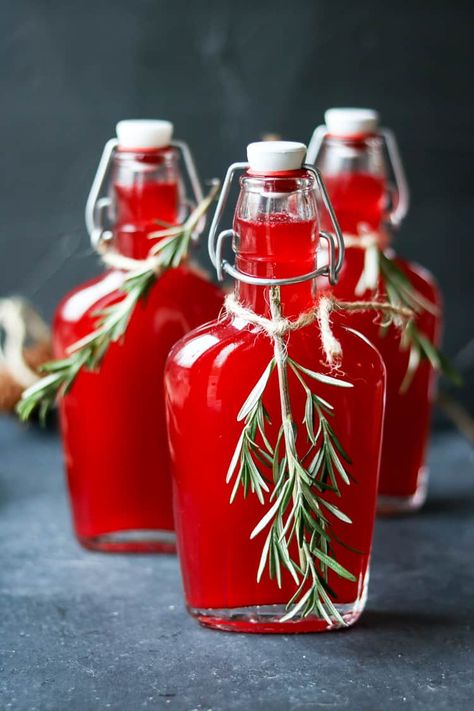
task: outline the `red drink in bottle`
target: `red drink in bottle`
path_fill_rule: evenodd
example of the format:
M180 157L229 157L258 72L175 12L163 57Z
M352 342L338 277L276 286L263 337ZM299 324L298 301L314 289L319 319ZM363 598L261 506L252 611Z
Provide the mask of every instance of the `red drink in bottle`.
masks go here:
M262 568L261 562L271 521L252 537L252 532L279 496L279 485L273 477L270 450L282 468L280 482L291 475L285 470L282 440L283 417L279 365L274 367L260 395L265 441L259 427L243 441L243 427L251 428L252 409L243 420L242 405L275 355L273 339L244 314L271 318L275 281L314 273L319 234L314 174L301 167L306 148L300 144L277 143L249 145L250 166L240 181L241 187L233 224L233 245L236 255L235 302L245 312L233 312L190 333L171 350L166 369L165 382L173 472L176 529L186 602L190 612L202 623L215 628L247 632L300 632L321 631L356 621L365 603L375 509L384 399L384 367L376 350L357 334L334 325L334 333L343 349L337 373L326 364L320 329L316 321L285 334L282 345L293 426L284 437L295 437L295 451L309 472L309 488L324 500L321 507L341 506L351 524L326 509L327 524L311 509L305 525L331 526L330 554L353 575L349 581L321 564L317 557L310 557L318 576L327 576L318 604L328 589L333 607L296 608L296 604L289 604L305 574L292 575L282 553L278 567L274 562L274 543ZM305 453L321 447L321 432L312 448L308 429L307 398L316 393L331 407L330 426L350 456L350 485L344 485L342 494L318 480L317 465L313 470ZM319 301L314 278L279 286L281 316L293 320L316 309ZM242 468L242 458L231 463L241 441L256 456ZM297 541L293 537L287 544L292 558L298 560ZM331 377L338 374L352 386L336 387ZM265 484L260 501L254 480L260 475ZM282 520L289 526L292 521L289 503ZM309 577L299 594L299 601L310 590ZM323 377L317 382L306 374L317 370ZM325 532L314 535L324 548ZM211 255L220 269L220 259L211 247ZM322 421L315 410L314 431ZM304 545L313 545L309 535L303 534ZM299 502L297 489L293 489L293 502ZM293 370L294 363L307 370Z
M424 268L396 256L389 239L389 227L399 225L408 208L408 193L399 157L392 136L379 130L377 112L359 109L332 109L326 113L326 127L317 130L309 150L310 157L321 171L345 238L346 252L338 283L331 288L335 296L343 300L355 301L376 299L387 301L391 294L383 273L374 268L378 248L384 254L386 266L398 284L412 290L421 305L414 322L419 332L434 345L439 344L441 325L441 296L433 278ZM415 356L404 342L404 330L392 325L387 328L381 326L383 319L369 312L347 315L347 324L363 333L381 353L387 369L387 398L379 489L379 510L385 514L415 509L422 505L426 495L426 454L435 382L435 372L429 360L423 357L410 375ZM398 185L396 190L392 190L387 159L387 144L392 156Z
M174 551L175 543L171 498L170 466L164 409L163 372L165 361L171 346L189 330L217 315L222 305L222 293L187 263L161 273L143 300L138 302L123 339L111 344L97 372L81 371L69 392L61 399L60 408L62 435L71 505L76 535L84 547L106 551ZM112 150L108 206L114 248L120 256L143 260L157 240L149 235L167 226L177 225L184 217L186 206L177 147L171 143L172 124L160 121L125 121L118 124L118 145ZM126 275L121 269L111 268L98 277L74 289L59 303L54 322L54 348L56 358L65 357L70 346L93 331L100 312L123 299L124 293L118 291Z

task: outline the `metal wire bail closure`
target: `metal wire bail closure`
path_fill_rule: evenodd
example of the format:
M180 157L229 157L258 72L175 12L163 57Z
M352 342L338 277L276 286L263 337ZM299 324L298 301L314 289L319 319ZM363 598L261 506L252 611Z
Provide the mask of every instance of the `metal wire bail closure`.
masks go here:
M85 222L93 248L97 249L100 243L111 239L113 235L110 229L106 228L106 211L110 208L111 202L110 197L102 195L114 154L118 147L118 140L114 138L106 142L87 200L85 211ZM188 177L192 192L192 200L186 198L186 202L192 209L203 200L203 190L192 154L187 143L180 141L171 141L170 145L179 151ZM204 229L205 223L205 215L196 228L193 239L197 239Z
M246 161L233 164L228 168L210 228L208 246L210 259L216 270L219 281L223 280L225 272L233 278L246 283L264 286L288 285L310 280L320 276L327 276L331 285L336 283L344 258L344 243L342 234L320 172L313 166L304 163L303 169L313 175L322 197L324 205L330 217L336 237L325 231L320 231L320 236L327 241L329 260L327 264L311 272L293 277L277 279L255 277L242 272L223 258L223 246L226 239L234 237L234 229L229 229L222 231L217 235L217 230L225 208L235 172L247 170L250 166Z
M410 196L408 184L397 142L395 137L392 131L386 128L381 128L378 134L383 139L389 161L395 181L395 185L398 196L397 202L393 209L388 213L388 220L391 225L398 228L408 213ZM310 164L315 164L325 138L329 135L326 125L320 125L314 131L308 146L307 159Z
M384 128L380 130L385 142L387 152L395 180L395 184L398 195L398 202L389 214L389 220L391 225L398 228L406 216L409 208L409 203L410 197L408 184L397 142L395 136L391 130Z

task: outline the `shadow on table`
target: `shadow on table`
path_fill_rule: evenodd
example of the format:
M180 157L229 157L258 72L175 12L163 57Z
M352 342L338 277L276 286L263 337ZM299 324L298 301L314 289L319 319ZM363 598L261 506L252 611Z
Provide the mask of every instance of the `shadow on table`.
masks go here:
M416 515L449 514L453 514L464 517L474 516L474 477L473 475L472 491L466 492L465 495L460 494L444 496L429 497L424 506Z
M460 626L465 627L474 623L474 615L470 611L460 610L459 614L433 613L409 611L371 610L367 608L354 629L365 630L372 630L380 632L391 631L417 633L421 635L431 630L435 636L441 631L451 630Z
M7 490L2 480L1 474L1 470L0 473L0 508L2 508L7 502L9 498L8 493L7 495Z

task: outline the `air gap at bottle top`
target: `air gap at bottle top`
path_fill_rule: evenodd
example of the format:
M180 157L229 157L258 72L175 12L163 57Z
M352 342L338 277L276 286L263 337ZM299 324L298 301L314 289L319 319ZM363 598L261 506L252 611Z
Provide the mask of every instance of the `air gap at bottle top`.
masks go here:
M326 125L318 127L313 135L308 152L310 161L320 169L343 232L346 250L345 262L337 285L330 287L336 297L353 301L380 299L413 309L414 317L405 329L400 330L397 323L388 324L371 313L357 313L347 316L348 324L365 334L381 353L387 369L387 407L385 420L379 494L379 511L387 513L417 509L425 499L427 477L425 460L434 390L435 368L443 368L444 359L439 352L441 297L434 280L426 270L397 256L391 245L392 229L399 227L408 210L409 192L396 142L391 132L379 128L378 112L367 109L331 109L325 113Z
M202 201L202 191L187 144L172 141L173 124L166 121L128 121L117 124L117 138L107 142L87 204L86 221L92 243L112 267L98 277L74 289L59 303L54 322L54 351L58 360L85 355L85 363L75 374L70 388L60 398L61 426L72 513L77 537L85 547L107 551L174 551L174 540L168 448L163 397L163 368L169 349L186 332L217 315L224 299L219 289L201 275L186 260L189 241L203 228L202 219L192 232L179 228L193 204ZM180 162L181 153L193 193L193 200L187 197ZM101 353L103 331L109 339ZM88 343L93 345L92 356L87 353ZM150 263L160 268L150 272Z
M171 351L164 374L172 460L176 530L186 602L190 613L206 626L234 631L276 633L324 631L354 623L365 605L376 498L384 399L384 368L378 353L363 337L350 330L326 323L324 340L318 321L320 302L315 276L327 273L334 282L342 262L343 245L337 251L333 235L321 232L317 204L317 188L331 220L331 230L341 235L318 172L304 164L305 145L286 142L252 143L248 148L248 163L233 164L229 169L210 230L210 256L219 274L228 273L236 279L234 294L226 298L226 315L186 335ZM218 227L236 170L243 170L232 229L218 233ZM329 244L329 265L316 265L316 253L321 234ZM328 334L341 347L337 367L326 362ZM236 258L234 266L222 257L225 239L231 238Z

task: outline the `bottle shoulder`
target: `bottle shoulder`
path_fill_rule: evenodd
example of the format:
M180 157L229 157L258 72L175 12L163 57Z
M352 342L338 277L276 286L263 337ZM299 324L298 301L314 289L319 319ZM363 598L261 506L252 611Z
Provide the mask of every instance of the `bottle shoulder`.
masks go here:
M161 301L168 305L173 302L178 306L188 304L190 311L198 310L202 304L211 302L214 306L213 313L217 313L223 299L222 291L206 277L204 273L187 266L176 268L165 272L158 280L147 297L148 303L155 306ZM124 272L117 270L110 270L74 288L63 297L56 308L55 322L76 323L100 309L104 308L120 298L119 290L125 278ZM198 293L200 298L196 298Z
M218 361L222 367L227 360L227 356L240 350L245 350L249 347L252 340L258 339L262 334L254 327L249 324L228 316L219 317L194 329L177 342L171 350L168 358L169 364L188 369L198 365L201 360Z
M257 371L263 368L273 356L273 340L257 327L239 318L226 316L222 319L215 320L194 330L179 341L171 350L168 360L169 369L185 369L191 376L191 371L208 373L217 369L222 370L228 368L237 370L250 368ZM378 351L363 335L353 329L341 325L336 322L332 328L333 334L341 345L342 354L337 364L329 364L324 351L319 327L316 322L293 333L288 337L287 346L289 355L305 367L336 377L360 378L378 381L385 379L385 367Z
M403 258L396 254L393 250L389 249L384 253L406 276L414 288L435 305L441 306L442 299L439 287L435 278L429 270L419 264ZM352 249L347 251L340 275L337 284L333 287L329 287L326 279L321 279L319 286L323 289L329 289L339 298L352 300L356 299L356 291L364 265L365 251L361 249ZM381 277L379 283L380 293L384 293L384 286Z
M425 296L430 297L433 302L437 303L441 300L440 290L436 279L432 273L425 267L417 263L401 257L395 254L392 259L407 276L413 286Z
M356 329L346 325L343 326L339 325L332 329L334 334L341 344L343 356L341 365L342 369L353 374L358 376L363 375L365 379L370 378L377 380L381 378L385 381L386 377L386 368L382 357L376 346L362 333Z
M117 296L117 290L123 282L123 273L116 270L110 270L77 286L70 291L61 299L56 308L54 322L62 321L74 323L78 321L85 316L88 312L97 308L100 302Z
M159 277L146 294L135 306L127 330L140 339L150 339L155 343L167 341L167 349L185 333L218 315L223 303L223 294L217 286L184 265L183 267L168 270ZM97 326L100 312L125 298L124 291L120 290L125 277L123 272L112 270L78 287L65 296L57 307L53 324L53 330L55 353L61 357L65 349L72 343L90 334Z

